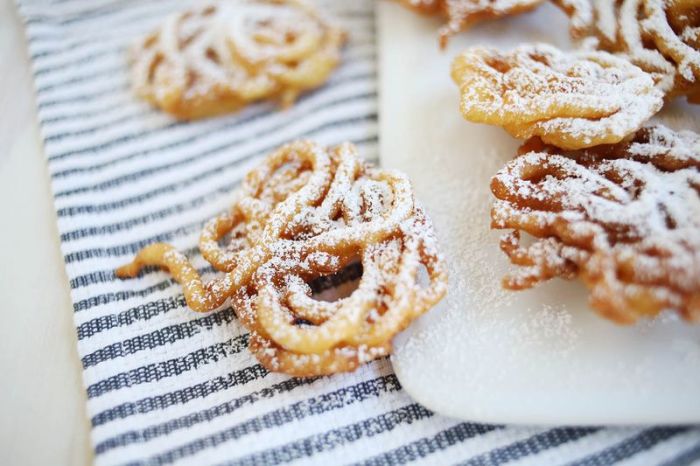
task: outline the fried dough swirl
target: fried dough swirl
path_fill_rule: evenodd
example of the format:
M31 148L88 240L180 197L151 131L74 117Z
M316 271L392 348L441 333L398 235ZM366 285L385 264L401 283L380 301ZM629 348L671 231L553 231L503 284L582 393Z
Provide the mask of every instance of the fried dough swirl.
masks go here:
M700 3L694 0L554 0L556 4L570 17L572 36L596 48L620 55L654 76L658 85L670 98L686 94L691 102L695 101L700 89Z
M625 60L605 52L583 51L566 53L546 44L534 44L519 47L509 52L480 47L470 48L455 59L452 66L452 78L461 90L461 111L466 120L501 126L513 136L525 139L532 136L540 136L545 142L567 149L576 149L618 142L641 127L663 105L663 93L655 87L651 76Z
M501 241L501 248L520 269L504 278L504 287L511 289L524 289L554 277L580 278L590 291L590 303L598 313L618 323L630 324L643 317L652 317L665 310L671 310L690 321L700 321L700 136L690 132L675 132L663 126L651 126L639 130L633 138L622 143L578 151L565 151L545 144L536 138L524 144L519 156L510 162L492 179L491 188L497 200L492 209L492 228L514 230ZM535 238L532 244L521 243L521 231Z
M440 45L443 49L451 36L467 29L472 25L480 22L518 14L532 10L541 4L544 0L400 0L402 4L422 14L431 15L440 15L447 18L447 24L440 28L439 35Z
M179 119L195 119L235 111L252 102L263 99L278 99L284 107L291 105L301 92L323 85L340 60L340 50L345 41L345 32L323 20L314 9L301 0L238 0L234 1L212 3L172 15L156 30L134 44L130 51L131 75L132 85L137 95Z
M119 268L116 273L120 278L135 277L145 265L165 267L182 286L188 306L194 311L203 312L214 310L230 298L243 325L251 331L251 350L268 369L298 376L310 376L352 370L362 363L390 353L392 337L440 300L446 291L446 276L431 224L414 200L411 185L405 176L397 172L378 169L360 160L353 145L347 144L327 149L307 140L283 146L247 175L231 210L207 223L201 235L199 247L204 258L224 274L206 284L184 255L168 245L159 243L144 248L131 263ZM363 271L358 286L349 296L328 303L314 297L310 283L340 272L359 263ZM230 238L228 247L221 247L220 240Z

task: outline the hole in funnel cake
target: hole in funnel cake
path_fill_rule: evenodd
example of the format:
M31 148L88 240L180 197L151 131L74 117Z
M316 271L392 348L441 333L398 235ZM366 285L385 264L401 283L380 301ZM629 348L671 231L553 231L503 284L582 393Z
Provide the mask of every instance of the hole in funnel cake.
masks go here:
M257 233L256 226L248 231L247 232L244 224L238 224L231 231L226 234L216 242L219 247L222 251L226 251L233 254L242 250L250 245L248 238L249 234L254 235Z
M317 301L332 302L349 297L358 287L363 272L361 263L358 258L351 263L339 272L333 274L317 277L307 282L312 292L311 297Z
M210 48L209 47L206 51L206 58L213 62L215 64L220 64L221 62L220 58L218 54L214 49Z

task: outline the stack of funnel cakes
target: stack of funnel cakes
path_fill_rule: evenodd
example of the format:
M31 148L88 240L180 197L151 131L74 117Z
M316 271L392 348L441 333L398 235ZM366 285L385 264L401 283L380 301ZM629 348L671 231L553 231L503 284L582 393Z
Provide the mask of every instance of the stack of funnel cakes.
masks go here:
M700 320L700 137L689 131L676 132L659 125L644 126L671 98L685 95L692 104L700 95L700 3L684 0L554 0L571 18L570 30L583 49L565 52L543 44L524 45L508 52L479 47L469 49L453 60L452 75L461 92L461 112L468 121L498 125L517 138L528 139L517 156L493 177L491 188L497 200L492 211L492 227L513 230L502 239L501 248L519 269L504 279L506 289L524 289L554 277L580 278L589 289L592 308L617 323L632 323L670 309L690 321ZM534 242L525 241L522 232L534 238Z

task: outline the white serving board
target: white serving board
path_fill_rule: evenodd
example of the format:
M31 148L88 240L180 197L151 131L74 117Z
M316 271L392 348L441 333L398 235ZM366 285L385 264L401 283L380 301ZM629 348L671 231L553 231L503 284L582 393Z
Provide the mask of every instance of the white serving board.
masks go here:
M526 292L507 292L500 288L500 279L510 266L498 247L499 233L489 231L490 178L515 152L518 143L499 128L464 122L458 110L458 92L449 77L449 63L456 53L472 43L509 48L521 42L543 41L569 48L564 17L549 4L530 14L479 26L454 38L445 53L437 49L435 20L419 17L390 2L378 2L381 52L380 124L382 165L403 170L413 179L417 196L432 216L450 269L450 289L444 301L397 338L393 363L404 390L425 406L444 415L480 422L540 424L663 424L700 422L700 326L690 326L669 315L630 327L621 327L599 317L588 308L586 291L580 283L556 280ZM700 110L678 102L660 118L671 127L700 129Z

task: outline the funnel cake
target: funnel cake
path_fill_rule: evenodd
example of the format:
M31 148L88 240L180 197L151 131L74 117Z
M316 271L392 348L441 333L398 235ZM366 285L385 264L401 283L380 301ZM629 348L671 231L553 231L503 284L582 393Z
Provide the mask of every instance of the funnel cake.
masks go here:
M697 94L700 90L700 3L695 0L644 0L644 11L645 17L641 24L659 51L675 65L678 75L676 91L688 94Z
M143 249L131 263L116 270L119 277L135 277L146 264L165 267L182 286L188 306L198 312L212 311L230 298L241 323L251 331L250 348L267 369L297 376L311 376L354 370L358 365L389 353L393 336L440 300L446 291L446 277L442 260L438 252L431 223L415 203L409 180L400 173L378 169L360 160L353 145L347 144L327 149L305 140L283 146L247 175L231 210L207 223L200 238L200 250L204 258L224 274L206 284L185 256L167 244L154 244ZM336 275L352 267L362 267L359 283L349 296L331 301L320 300L312 291L312 284L322 278ZM224 237L229 238L226 248L219 244Z
M655 87L651 76L625 60L605 52L585 51L566 53L546 44L524 45L508 52L478 47L469 49L454 60L452 67L452 78L461 90L461 112L467 120L501 126L514 137L526 139L532 136L540 136L545 142L567 149L576 149L618 142L641 127L663 105L663 93Z
M697 1L635 0L555 0L556 4L570 17L572 36L578 39L585 39L596 48L621 55L654 76L659 87L670 97L687 94L692 102L700 90L700 50L700 5Z
M131 75L133 88L139 96L178 118L193 119L234 111L254 101L262 99L277 99L284 106L290 106L301 92L323 85L340 60L340 50L345 40L345 32L327 23L309 6L300 0L240 0L214 3L170 16L158 29L136 43L130 50Z
M700 321L700 136L690 132L675 132L662 125L642 128L627 142L578 151L565 151L545 144L536 138L525 143L519 156L510 162L492 178L491 189L497 199L491 214L493 228L515 230L502 238L501 248L519 269L504 279L504 287L511 289L525 289L554 277L580 278L590 291L590 303L597 312L615 322L629 324L643 317L652 317L664 310L673 310L689 321ZM521 241L521 231L531 235L535 241L527 245Z
M542 0L400 0L404 5L423 14L439 14L445 16L448 22L439 30L440 45L444 48L451 36L466 29L473 24L483 21L517 14L532 10L544 1Z

